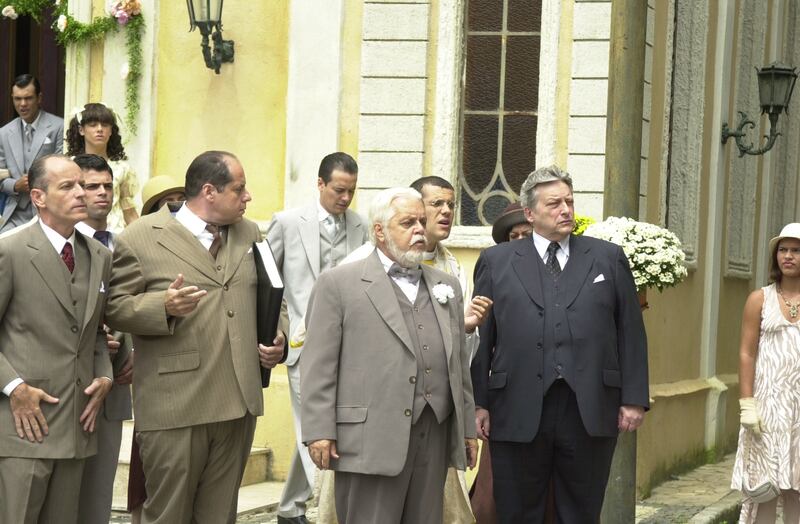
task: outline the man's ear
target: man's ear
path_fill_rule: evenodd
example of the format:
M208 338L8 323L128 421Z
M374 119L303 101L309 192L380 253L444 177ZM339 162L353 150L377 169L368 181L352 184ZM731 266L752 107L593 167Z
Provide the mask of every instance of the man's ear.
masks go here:
M42 189L36 188L30 188L30 198L32 203L38 208L44 207L46 198L46 193Z
M373 224L373 228L375 235L376 241L384 242L385 240L385 232L384 232L382 224L378 223L374 223L376 224Z
M212 202L217 192L216 188L210 183L204 183L201 189L201 193L204 197L210 199Z

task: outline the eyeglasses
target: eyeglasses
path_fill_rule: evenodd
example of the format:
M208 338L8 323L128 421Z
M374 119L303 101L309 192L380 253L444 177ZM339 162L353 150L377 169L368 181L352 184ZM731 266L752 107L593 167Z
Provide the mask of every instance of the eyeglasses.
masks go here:
M446 205L448 206L451 211L455 211L456 207L455 201L451 200L438 199L430 202L426 202L426 205L430 206L434 208L439 209Z

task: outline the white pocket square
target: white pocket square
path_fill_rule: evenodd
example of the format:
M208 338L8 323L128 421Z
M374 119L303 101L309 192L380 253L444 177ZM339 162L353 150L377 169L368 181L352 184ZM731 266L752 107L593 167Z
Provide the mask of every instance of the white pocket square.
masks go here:
M46 136L43 143L46 144L51 144L52 142L52 140L48 137Z
M247 252L247 254L251 253L253 252L253 248L251 247L250 247Z
M104 293L105 291L104 281L103 283L102 280L100 285L99 292L100 293Z
M601 272L593 281L593 283L597 283L605 281L605 278L603 274Z

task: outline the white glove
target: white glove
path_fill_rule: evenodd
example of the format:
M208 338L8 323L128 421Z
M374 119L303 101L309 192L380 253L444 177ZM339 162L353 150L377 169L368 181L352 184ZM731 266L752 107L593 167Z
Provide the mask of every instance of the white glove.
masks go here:
M740 422L743 427L752 431L757 436L761 435L763 428L763 423L759 414L756 401L753 397L739 398L740 410Z

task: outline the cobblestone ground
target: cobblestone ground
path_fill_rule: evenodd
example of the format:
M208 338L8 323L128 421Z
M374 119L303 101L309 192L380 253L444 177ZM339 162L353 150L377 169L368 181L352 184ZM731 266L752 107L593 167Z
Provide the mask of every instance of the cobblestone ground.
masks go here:
M271 512L256 511L241 515L237 519L237 524L277 524L277 513L273 511ZM111 517L110 524L131 524L130 515L122 512L113 512ZM313 507L308 509L307 517L312 524L316 521L317 513L317 508Z

